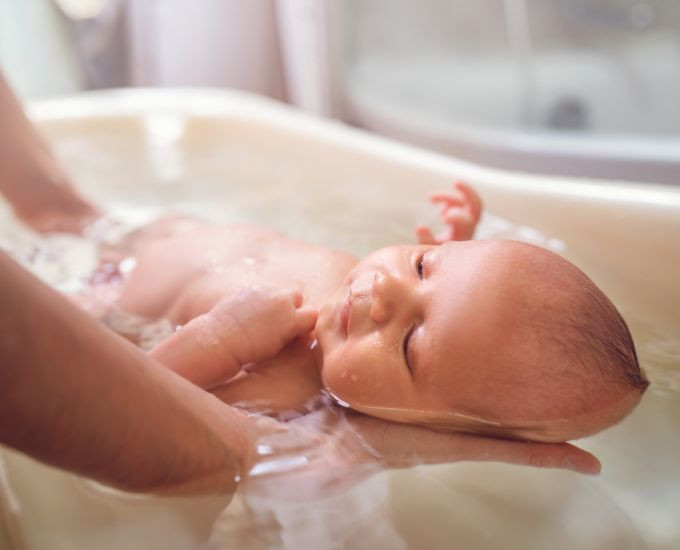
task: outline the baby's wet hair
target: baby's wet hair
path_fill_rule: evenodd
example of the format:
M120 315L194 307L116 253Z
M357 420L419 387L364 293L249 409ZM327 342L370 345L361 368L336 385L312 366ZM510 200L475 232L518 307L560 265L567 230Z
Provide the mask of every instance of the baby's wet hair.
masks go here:
M522 437L529 433L531 439L552 441L573 439L590 435L619 422L632 410L649 384L640 366L631 333L624 319L613 303L583 271L562 257L548 250L521 243L512 243L517 253L511 261L518 277L530 284L510 285L506 291L514 294L515 310L519 311L517 335L506 366L509 370L518 362L528 362L534 367L525 372L531 373L530 378L525 377L523 384L542 398L534 400L531 392L524 393L523 418L514 424L501 426L499 435Z
M614 304L583 271L563 258L547 250L539 249L532 262L537 268L535 290L538 297L533 307L534 313L529 329L540 344L541 352L537 359L541 364L538 385L543 388L543 395L554 396L545 404L551 411L544 411L566 420L572 417L570 438L581 437L595 433L622 420L632 409L650 384L640 366L632 336L627 324ZM561 422L568 434L567 422Z
M562 343L567 349L571 348L571 355L578 361L586 361L583 352L591 354L587 363L596 365L607 378L612 378L641 393L645 391L649 383L640 367L633 339L627 324L618 310L599 288L582 273L578 273L575 283L581 291L574 298L577 303L568 316L561 320L561 325L567 330L555 332L554 337L559 340L565 339ZM585 349L573 349L576 343L582 343Z
M542 320L543 335L558 345L571 360L581 365L582 371L595 370L588 373L606 383L619 384L641 393L645 391L649 383L640 367L633 339L627 324L616 307L588 276L572 264L561 259L559 268L562 273L555 282L565 291L560 301L559 310L550 320Z
M433 411L429 414L411 416L410 421L438 430L469 432L487 436L550 442L565 441L591 435L619 422L633 409L649 384L640 366L630 330L616 307L588 276L572 263L551 251L523 243L506 241L492 244L503 248L504 276L498 285L489 289L504 306L495 317L486 320L497 325L492 343L475 355L475 360L492 367L482 371L489 374L481 386L489 398L461 403L458 396L451 399L448 410ZM451 368L457 368L453 357Z

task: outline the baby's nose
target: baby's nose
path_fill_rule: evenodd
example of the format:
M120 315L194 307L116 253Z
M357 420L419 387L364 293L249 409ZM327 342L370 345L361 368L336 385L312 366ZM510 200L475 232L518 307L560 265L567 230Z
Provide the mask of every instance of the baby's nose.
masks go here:
M397 278L388 274L380 272L376 272L374 276L372 287L372 302L370 310L370 316L375 323L381 324L387 322L393 314L397 303L400 298L400 283Z

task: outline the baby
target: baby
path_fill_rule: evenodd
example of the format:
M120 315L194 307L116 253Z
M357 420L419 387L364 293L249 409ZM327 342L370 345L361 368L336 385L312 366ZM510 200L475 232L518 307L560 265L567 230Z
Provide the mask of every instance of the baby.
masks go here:
M419 244L384 248L359 261L345 253L289 239L270 229L246 226L213 226L189 219L163 219L133 234L123 249L108 257L95 280L100 287L119 286L119 306L145 318L166 318L181 328L149 352L162 363L231 404L247 403L272 412L303 411L307 402L324 390L339 403L375 417L443 429L555 443L592 434L618 422L635 407L648 384L638 365L634 346L625 322L610 301L581 270L549 250L513 241L470 241L481 212L481 200L469 186L459 182L452 193L432 196L440 204L447 231L435 237L426 226L417 228ZM129 276L119 280L110 267L129 254L136 258L137 265Z

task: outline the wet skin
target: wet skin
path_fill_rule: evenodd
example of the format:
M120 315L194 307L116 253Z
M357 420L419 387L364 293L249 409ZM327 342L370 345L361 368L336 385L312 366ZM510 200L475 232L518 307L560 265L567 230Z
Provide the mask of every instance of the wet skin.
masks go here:
M316 333L323 353L322 382L332 394L359 411L391 420L431 425L454 429L541 440L558 440L596 431L620 418L638 402L639 396L627 391L611 392L606 403L599 395L588 402L573 400L570 395L588 395L579 376L555 378L555 372L570 368L561 357L546 349L532 324L533 318L550 317L560 307L561 291L548 274L551 269L559 270L565 261L529 245L507 241L451 241L439 246L403 246L379 250L355 266L331 301L320 312Z
M522 384L532 376L526 365L518 364L511 373L500 371L498 356L513 340L516 334L513 328L518 316L515 307L512 262L513 248L496 241L479 242L451 242L438 246L403 246L384 249L369 256L352 270L330 304L322 308L316 331L323 353L323 383L337 396L357 409L387 418L404 421L419 418L422 411L445 415L452 413L496 422L505 420L509 411L503 411L503 397L498 391L506 384Z

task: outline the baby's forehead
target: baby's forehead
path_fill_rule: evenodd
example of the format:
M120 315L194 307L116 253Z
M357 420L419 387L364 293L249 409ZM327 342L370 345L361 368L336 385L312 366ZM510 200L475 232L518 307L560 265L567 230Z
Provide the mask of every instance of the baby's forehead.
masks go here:
M423 256L423 265L426 275L431 276L440 286L463 289L464 285L482 281L486 284L498 284L510 279L501 275L508 275L511 253L502 241L471 241L469 242L450 242L427 250Z
M516 270L512 258L514 253L506 254L506 249L516 249L515 245L506 246L502 241L483 241L476 243L460 243L446 244L427 251L425 255L425 272L429 285L424 332L423 351L432 369L445 371L450 370L452 362L459 367L478 362L489 362L510 351L515 355L539 344L532 336L533 326L539 318L550 315L536 307L537 299L531 279ZM516 373L499 373L502 378L516 378ZM487 368L477 369L476 376L485 376Z

